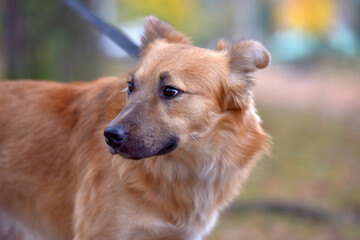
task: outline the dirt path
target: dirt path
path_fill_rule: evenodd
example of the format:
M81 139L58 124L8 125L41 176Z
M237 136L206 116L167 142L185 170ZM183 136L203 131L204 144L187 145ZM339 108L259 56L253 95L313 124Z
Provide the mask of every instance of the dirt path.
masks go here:
M264 105L273 105L288 108L303 110L317 111L321 114L333 116L354 115L360 116L360 70L346 71L338 71L335 69L326 70L322 69L303 70L277 66L271 66L270 68L259 72L257 75L257 87L255 91L256 101Z

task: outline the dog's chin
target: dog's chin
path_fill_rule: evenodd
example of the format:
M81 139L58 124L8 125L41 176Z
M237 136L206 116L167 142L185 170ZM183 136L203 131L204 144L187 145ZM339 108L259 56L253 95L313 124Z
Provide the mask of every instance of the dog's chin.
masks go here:
M109 152L114 155L116 155L117 154L126 159L135 160L139 160L152 157L155 156L168 154L174 151L177 147L179 141L178 138L172 138L164 144L162 146L160 149L147 149L143 148L139 149L135 147L128 146L126 147L124 146L117 149L108 146Z

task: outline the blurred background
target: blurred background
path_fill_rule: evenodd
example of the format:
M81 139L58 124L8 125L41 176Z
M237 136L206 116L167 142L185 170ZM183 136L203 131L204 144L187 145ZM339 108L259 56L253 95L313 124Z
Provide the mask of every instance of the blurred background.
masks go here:
M224 38L231 41L247 39L254 39L262 42L272 54L272 65L266 69L257 73L257 88L255 96L264 127L273 138L272 154L260 162L242 191L241 195L221 217L219 223L207 240L270 239L302 240L307 239L360 239L360 0L354 0L150 0L81 0L104 20L121 29L139 45L142 32L143 18L148 15L155 15L171 23L174 27L190 36L195 45L214 49L219 38ZM95 30L59 1L39 0L1 0L0 5L0 79L43 79L65 82L83 80L88 81L104 75L120 75L130 70L137 62L130 58L109 39Z

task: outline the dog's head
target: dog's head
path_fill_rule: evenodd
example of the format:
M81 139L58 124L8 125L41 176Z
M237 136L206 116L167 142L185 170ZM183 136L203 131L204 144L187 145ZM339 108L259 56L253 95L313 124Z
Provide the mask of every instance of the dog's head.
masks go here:
M142 59L128 81L127 98L127 104L117 117L111 122L104 132L110 152L131 159L140 159L158 155L164 155L188 145L206 131L216 116L227 111L245 111L251 103L251 89L253 82L249 75L257 69L265 68L269 64L270 55L260 43L253 41L243 41L233 44L228 44L220 39L216 51L196 47L191 45L189 39L174 29L171 25L151 16L145 20L145 34L142 40Z

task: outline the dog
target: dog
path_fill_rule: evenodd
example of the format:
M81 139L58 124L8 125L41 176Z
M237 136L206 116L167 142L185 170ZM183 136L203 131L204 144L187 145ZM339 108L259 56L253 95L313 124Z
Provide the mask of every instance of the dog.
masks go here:
M245 40L231 44L220 39L215 50L204 49L193 46L188 38L160 19L150 16L145 19L141 58L133 71L121 77L103 77L95 81L86 83L62 83L39 81L0 81L0 239L72 239L76 240L103 239L138 240L199 240L208 234L216 223L219 213L237 194L256 162L269 148L269 137L261 127L261 121L256 112L252 92L254 85L253 72L269 66L270 55L260 42Z

